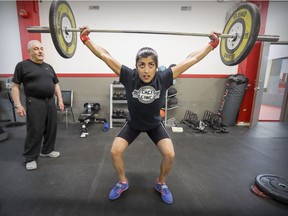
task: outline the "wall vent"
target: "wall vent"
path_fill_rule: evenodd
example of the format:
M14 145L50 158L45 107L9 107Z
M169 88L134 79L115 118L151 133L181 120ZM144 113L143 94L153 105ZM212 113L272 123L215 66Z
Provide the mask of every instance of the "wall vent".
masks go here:
M190 6L181 6L181 11L191 11L192 9L192 7Z
M99 10L100 8L100 6L98 5L90 5L89 8L89 10Z

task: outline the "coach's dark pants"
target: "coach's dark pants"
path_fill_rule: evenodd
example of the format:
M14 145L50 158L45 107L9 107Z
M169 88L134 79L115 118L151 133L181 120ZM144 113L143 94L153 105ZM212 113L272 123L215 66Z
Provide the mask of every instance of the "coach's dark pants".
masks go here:
M47 154L54 150L55 143L56 139L57 127L57 113L56 108L55 101L54 97L50 98L41 99L30 97L26 97L26 113L27 129L27 133L25 143L23 156L26 158L26 162L31 162L29 161L37 160L40 153Z

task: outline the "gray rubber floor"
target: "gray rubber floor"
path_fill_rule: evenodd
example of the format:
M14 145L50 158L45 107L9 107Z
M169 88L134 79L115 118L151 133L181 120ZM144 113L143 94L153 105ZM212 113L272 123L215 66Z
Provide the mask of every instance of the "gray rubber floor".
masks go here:
M130 185L129 190L123 193L119 200L112 201L108 200L108 193L117 181L110 159L110 147L118 128L111 129L107 132L103 132L100 124L89 124L89 135L85 138L80 138L80 123L72 123L67 129L64 123L59 123L56 150L61 151L61 157L56 159L44 158L39 158L37 171L26 171L22 155L26 126L6 127L2 121L0 124L9 135L8 139L0 142L0 216L102 216L137 215L162 216L166 215L193 216L209 215L218 216L264 216L268 215L279 216L288 216L288 205L273 199L268 199L255 195L250 188L254 183L256 176L262 174L272 174L288 178L288 123L260 123L253 129L237 126L228 128L229 134L215 133L209 129L207 133L203 134L196 133L190 128L185 125L179 125L184 127L184 133L173 133L169 127L174 144L176 153L174 166L166 182L172 191L174 198L174 204L168 205L161 200L159 193L154 190L154 183L158 175L161 158L157 149L146 134L141 134L128 149L125 155L126 170Z

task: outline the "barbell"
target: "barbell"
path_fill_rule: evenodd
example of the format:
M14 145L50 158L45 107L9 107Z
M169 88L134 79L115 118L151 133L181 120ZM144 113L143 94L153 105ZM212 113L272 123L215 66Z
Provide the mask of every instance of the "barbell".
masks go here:
M219 37L221 38L220 45L220 54L222 62L226 65L229 66L237 65L245 59L253 47L256 41L276 42L281 38L277 35L258 35L260 27L260 15L258 7L252 3L243 3L234 11L228 20L221 35ZM49 12L49 27L35 26L26 27L29 33L50 33L52 38L53 43L58 53L65 58L71 58L74 54L76 50L77 40L77 32L80 32L80 29L76 27L76 23L74 15L70 6L66 0L54 0L51 4ZM104 33L122 33L145 34L174 35L183 36L190 36L209 37L209 34L201 33L174 32L168 31L133 30L119 30L91 29L91 32Z

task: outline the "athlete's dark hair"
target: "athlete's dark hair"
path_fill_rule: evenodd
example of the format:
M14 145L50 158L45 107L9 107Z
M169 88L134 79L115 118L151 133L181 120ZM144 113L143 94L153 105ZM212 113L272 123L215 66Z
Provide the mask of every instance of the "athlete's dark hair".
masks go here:
M147 58L147 57L151 56L154 61L156 65L156 68L158 68L158 56L157 52L153 49L149 47L145 47L141 48L137 53L136 58L136 65L138 61L141 58Z

